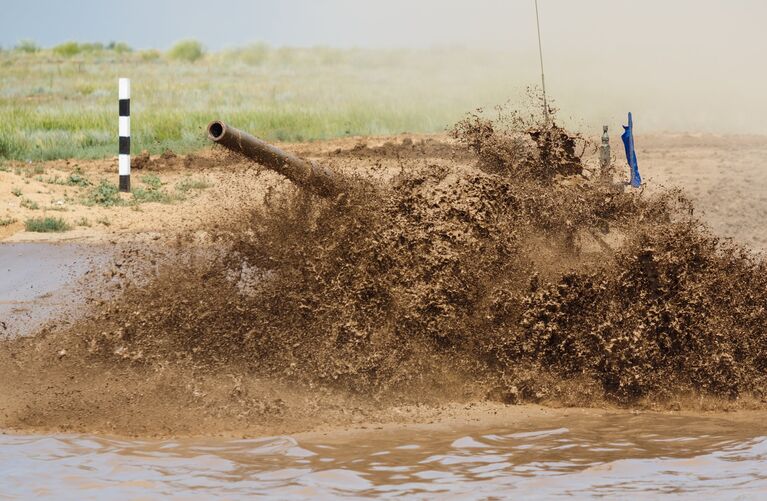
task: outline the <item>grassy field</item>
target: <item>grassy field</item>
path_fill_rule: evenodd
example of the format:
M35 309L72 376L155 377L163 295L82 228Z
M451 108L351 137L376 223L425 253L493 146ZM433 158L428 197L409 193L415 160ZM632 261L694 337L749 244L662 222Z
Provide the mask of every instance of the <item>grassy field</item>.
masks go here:
M123 76L132 78L132 150L155 153L168 149L183 153L205 145L204 126L213 119L222 119L270 140L310 140L352 135L379 135L404 132L432 132L444 130L464 113L478 107L502 103L526 84L514 80L511 66L503 63L504 55L466 50L381 50L313 48L272 48L262 45L206 54L192 43L175 47L164 54L157 51L133 51L120 44L109 49L99 45L69 43L50 49L37 49L32 43L0 52L0 159L41 160L68 158L98 158L117 154L117 78Z

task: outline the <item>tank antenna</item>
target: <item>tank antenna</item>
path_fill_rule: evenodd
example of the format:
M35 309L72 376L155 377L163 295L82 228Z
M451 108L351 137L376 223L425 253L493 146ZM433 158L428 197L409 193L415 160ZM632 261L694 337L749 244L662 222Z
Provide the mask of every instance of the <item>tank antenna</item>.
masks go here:
M549 111L547 101L545 81L541 38L539 17L538 0L534 0L535 5L536 17L537 33L538 37L539 53L541 72L541 77L543 97L544 117L546 126L549 124Z

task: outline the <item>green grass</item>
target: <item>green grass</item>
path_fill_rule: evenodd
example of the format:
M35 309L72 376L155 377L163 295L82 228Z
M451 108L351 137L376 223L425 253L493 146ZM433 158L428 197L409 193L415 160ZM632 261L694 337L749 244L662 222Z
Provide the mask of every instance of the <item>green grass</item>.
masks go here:
M130 205L135 208L141 203L173 203L184 199L186 192L181 190L169 191L164 188L165 184L156 174L149 174L141 177L142 186L134 186L131 191L132 197L129 201L121 199L118 185L103 178L97 185L91 187L82 203L87 206L97 205L107 207ZM201 181L195 181L193 186L202 186ZM190 187L189 189L203 189Z
M25 221L25 229L29 232L63 232L69 230L70 226L61 218L47 217L42 218L30 218Z
M153 174L142 176L141 180L145 187L136 187L132 189L132 193L133 197L132 202L135 204L150 202L161 203L172 203L183 198L177 194L170 193L163 188L164 184L158 176Z
M347 136L442 131L473 108L501 103L525 85L504 55L466 50L339 49L323 48L272 48L263 44L213 53L172 58L178 51L164 54L156 51L133 52L71 43L55 49L36 50L28 43L23 49L0 52L0 158L35 161L70 158L102 158L116 155L117 77L127 76L132 78L131 127L132 151L147 150L154 155L168 149L184 153L206 146L205 125L213 119L221 119L268 140L301 141Z
M180 199L163 189L155 190L150 188L139 187L132 189L132 196L133 194L132 202L136 204L145 203L172 203Z
M68 186L87 187L92 185L92 182L84 175L79 167L76 167L70 175L65 178L61 178L57 175L43 180L46 184L51 184Z
M93 187L88 193L84 203L86 205L98 205L106 207L112 207L121 204L121 199L119 195L119 188L115 183L102 179L99 184Z
M80 168L76 167L72 173L71 172L65 183L66 185L73 186L86 187L92 184L82 172Z
M141 177L141 182L148 186L148 189L153 190L160 190L164 183L162 181L157 175L153 174L149 174Z
M185 194L193 190L200 191L212 187L212 184L205 180L196 178L186 177L177 183L175 188L179 192Z

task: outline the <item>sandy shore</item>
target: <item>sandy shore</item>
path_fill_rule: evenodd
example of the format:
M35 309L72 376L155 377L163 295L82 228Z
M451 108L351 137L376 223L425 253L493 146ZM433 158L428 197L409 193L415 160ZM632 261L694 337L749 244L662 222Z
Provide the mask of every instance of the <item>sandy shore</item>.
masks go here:
M422 409L422 416L406 422L368 422L345 426L331 425L321 425L311 430L292 434L297 440L318 441L328 444L341 444L383 433L437 433L461 430L469 433L473 430L492 429L541 429L554 423L562 423L566 425L569 420L582 421L620 415L677 416L700 417L725 420L755 430L767 430L767 410L709 411L667 411L631 410L612 407L608 408L580 408L576 407L558 408L535 405L506 405L490 402L479 402L468 404L450 404L431 409Z

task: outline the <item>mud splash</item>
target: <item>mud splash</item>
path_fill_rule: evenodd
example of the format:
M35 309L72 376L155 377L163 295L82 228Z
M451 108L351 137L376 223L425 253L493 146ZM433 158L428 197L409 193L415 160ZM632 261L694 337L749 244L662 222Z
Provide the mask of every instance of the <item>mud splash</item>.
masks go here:
M209 229L206 242L179 240L178 259L161 267L153 279L139 287L128 282L118 301L110 301L74 328L9 343L14 364L0 364L14 381L45 369L52 389L30 408L6 410L6 426L61 424L62 416L41 407L61 403L82 420L68 424L77 429L100 416L100 426L115 426L105 416L123 405L176 432L173 416L199 415L235 430L240 422L279 422L342 415L355 408L368 415L396 405L491 399L512 403L533 401L568 405L647 404L681 406L699 396L759 404L767 385L767 277L764 263L745 250L716 238L695 218L690 204L678 191L626 192L588 177L571 136L555 125L543 127L522 121L481 122L471 116L454 131L458 142L477 155L477 161L433 159L388 173L391 182L380 183L380 169L363 167L376 152L368 148L359 162L348 152L341 156L356 171L354 189L332 200L318 199L283 184L275 186L261 204L247 206ZM85 380L75 394L54 390L74 375ZM77 401L91 393L104 415ZM321 394L326 403L306 404ZM66 348L67 361L55 355Z

